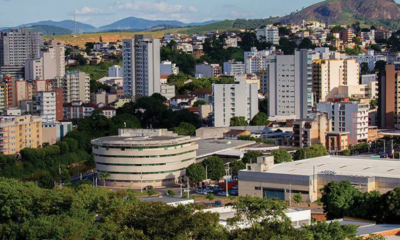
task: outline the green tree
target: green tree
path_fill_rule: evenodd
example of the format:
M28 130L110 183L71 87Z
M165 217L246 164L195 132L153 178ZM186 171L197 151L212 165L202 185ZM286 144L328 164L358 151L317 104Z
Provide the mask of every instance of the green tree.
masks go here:
M274 156L274 162L277 164L284 162L291 162L292 160L292 158L289 152L285 150L281 149L276 149L271 152L271 155Z
M304 229L309 231L313 236L313 240L322 240L329 239L333 240L352 239L356 239L357 231L358 226L350 224L346 225L342 225L337 221L335 221L330 223L324 222L318 222L315 224L310 225L302 227L304 228Z
M77 63L82 66L82 65L86 65L87 62L83 55L79 54L78 54L76 58Z
M323 204L323 209L326 214L328 219L335 219L342 218L345 216L349 216L353 208L356 196L360 196L362 192L360 192L352 186L350 182L346 180L339 183L333 181L326 185L320 190L322 195L321 200Z
M377 107L377 100L374 99L370 101L370 109L373 109Z
M347 29L339 25L334 26L331 30L331 32L335 33L336 32L343 31L341 30L345 30Z
M108 180L110 178L110 174L107 172L101 172L99 176L99 178L103 181L103 185L105 188L106 180Z
M356 45L360 45L361 41L361 39L357 37L353 37L352 40Z
M382 73L385 69L386 65L386 61L380 60L375 63L374 71L377 72Z
M168 196L174 197L176 194L176 192L175 191L170 189L170 190L167 191Z
M63 169L61 172L61 176L59 177L62 179L60 179L62 183L67 184L65 183L70 183L71 179L71 175L69 173L67 169Z
M190 180L197 183L206 179L206 172L205 168L202 164L198 164L192 163L186 170L186 176L188 176Z
M54 184L55 180L53 176L48 172L46 172L42 174L39 179L39 186L46 189L52 189L54 188Z
M259 112L258 114L254 116L250 123L253 126L266 126L270 123L267 115L263 112Z
M308 38L304 38L300 44L299 47L301 49L315 49L315 45L313 45L311 40Z
M248 152L244 154L244 156L242 160L245 164L250 163L257 163L257 158L261 156L265 156L264 155L262 152L258 151L248 151Z
M351 155L351 151L348 149L346 149L342 151L342 154L345 156L350 156Z
M221 179L225 174L225 168L224 164L220 158L213 156L215 157L210 157L206 159L202 162L202 164L204 167L204 169L207 165L208 177L210 179L216 181Z
M241 117L232 117L230 120L230 126L247 126L248 124L245 118L246 117L239 116Z
M267 116L268 112L268 100L266 97L265 99L259 102L259 111L266 114Z
M294 193L293 200L297 203L303 202L302 201L302 194L300 193L296 193L295 195Z
M157 193L152 187L151 189L147 190L147 195L150 197L157 194Z
M208 193L206 197L207 199L211 201L215 199L215 197L212 193Z
M204 105L207 103L203 100L198 100L194 102L193 107L198 107L200 105Z
M369 67L368 63L364 62L360 64L361 66L361 74L364 75L369 73Z
M232 171L232 175L238 175L238 171L241 170L245 169L246 168L246 164L243 161L239 160L240 161L235 161L231 162L230 167Z
M181 122L178 127L173 128L173 131L179 135L186 136L190 136L194 135L196 131L196 127L189 123L183 122Z

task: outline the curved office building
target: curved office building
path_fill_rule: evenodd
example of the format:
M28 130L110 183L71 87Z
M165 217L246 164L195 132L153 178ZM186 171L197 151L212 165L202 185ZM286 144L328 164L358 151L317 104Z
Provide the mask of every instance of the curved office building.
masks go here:
M187 136L180 136L165 129L120 129L118 136L105 137L92 140L93 150L97 170L99 175L103 172L107 172L111 175L105 184L109 186L119 186L139 188L150 185L155 187L172 185L181 181L185 175L187 167L195 162L198 145L194 142L198 139Z

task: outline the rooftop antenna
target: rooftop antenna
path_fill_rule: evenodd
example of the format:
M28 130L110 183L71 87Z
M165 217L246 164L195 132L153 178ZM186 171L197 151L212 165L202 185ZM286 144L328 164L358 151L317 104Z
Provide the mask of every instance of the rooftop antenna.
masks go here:
M73 37L77 37L76 28L76 11L74 11L74 33Z

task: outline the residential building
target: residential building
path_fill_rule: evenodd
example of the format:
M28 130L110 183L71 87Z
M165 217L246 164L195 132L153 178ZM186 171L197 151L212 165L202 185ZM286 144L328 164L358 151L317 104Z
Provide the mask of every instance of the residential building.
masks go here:
M213 121L214 127L226 127L230 125L230 119L233 117L244 117L248 123L259 112L258 107L258 84L246 84L246 76L235 76L235 83L231 84L213 84L212 92L213 94Z
M0 117L0 153L6 155L10 155L18 153L25 148L38 148L42 147L42 122L41 117L28 115L24 115L22 116L4 116Z
M222 70L221 66L218 65L220 64L209 64L205 62L206 63L196 65L195 68L195 77L198 78L206 78L215 77L218 75L222 74Z
M393 128L400 129L400 73L395 69L395 65L386 65L384 73L379 73L379 92L378 105L379 103L378 112L378 127L383 128Z
M341 40L345 43L351 43L352 41L353 36L353 32L351 28L347 28L349 29L339 31L339 36L340 40Z
M0 83L0 111L2 111L8 107L8 93L7 84L5 83Z
M313 102L314 104L312 89L312 60L317 58L319 54L315 54L305 49L300 50L296 50L294 55L275 55L273 61L267 63L265 75L261 79L261 83L262 89L267 90L267 92L261 92L264 94L268 94L268 114L270 118L276 120L299 119L303 119L307 118L308 113L312 112Z
M224 62L223 64L223 68L224 74L231 75L241 75L245 74L245 64L242 62L237 62L234 60L229 60L228 62Z
M312 84L316 102L327 101L327 96L333 89L343 85L349 85L351 86L359 84L359 64L353 59L347 59L343 60L314 60L312 66L312 73L313 79Z
M161 84L160 94L165 97L168 101L175 96L175 86L173 85Z
M160 39L153 39L151 35L135 35L135 39L129 39L123 40L123 59L124 95L127 97L132 97L134 100L144 96L151 96L152 94L160 92Z
M56 91L46 92L38 92L37 96L33 99L33 113L42 117L42 122L54 122L58 120L62 120L63 118L63 108L62 89L57 87Z
M188 93L189 96L196 97L196 101L199 100L205 101L207 105L208 104L212 104L212 89L210 88L202 88L204 89L200 89L192 91Z
M106 104L110 104L112 102L116 101L117 97L118 98L116 94L110 93L108 93L104 90L100 90L96 93L91 93L90 96L91 99L90 100L91 103L98 104L102 103L108 105Z
M179 74L179 67L177 67L175 63L173 63L170 61L162 61L160 65L160 74L163 75L170 75L175 74L175 75Z
M67 72L65 76L61 78L56 78L56 86L63 89L63 102L67 103L74 101L82 101L86 103L90 102L90 75L83 72L78 71L74 72Z
M273 55L273 50L269 50L259 51L254 46L249 52L245 52L244 55L245 65L245 69L246 73L258 73L262 70L266 70L267 68L267 64L275 61L275 55Z
M347 58L350 59L355 59L360 66L361 69L361 63L367 63L368 65L369 71L373 71L375 67L376 62L379 61L387 61L387 57L382 55L375 55L375 53L373 49L368 49L368 53L367 54L353 55L347 55Z
M18 66L23 67L25 64L25 60L31 58L40 58L40 50L44 45L43 33L38 32L31 32L27 29L20 29L9 32L0 32L0 66Z
M43 137L42 142L45 143L52 145L63 140L67 133L72 131L72 122L61 122L55 121L53 122L43 122L42 125L42 132Z
M276 27L264 27L266 28L257 29L257 32L256 32L258 40L263 41L269 42L275 45L278 45L279 43L279 29Z
M187 167L196 162L196 152L198 145L195 141L200 139L187 136L180 136L165 129L119 129L119 136L112 136L92 140L93 149L96 165L97 173L108 172L111 176L105 183L106 185L136 187L141 187L150 185L154 187L168 186L172 186L182 181L185 177Z
M274 164L274 157L261 157L257 159L257 163L251 164L247 164L246 169L238 172L239 186L239 196L247 196L271 198L276 198L282 200L289 200L295 193L301 193L303 201L312 202L316 201L321 195L320 189L332 181L340 183L347 180L357 189L363 193L374 191L378 191L383 194L400 186L400 176L392 173L400 168L400 161L381 160L366 158L364 157L324 156L303 160L290 162L283 164Z
M126 105L124 104L132 102L132 99L130 98L118 98L117 100L109 104L111 106L117 109L118 108L123 107L123 105Z
M314 118L308 119L302 119L293 121L293 146L302 148L303 147L310 147L317 144L325 144L325 133L332 131L332 119L328 119L327 113L318 113Z
M196 97L187 95L177 95L171 98L170 98L169 102L170 108L181 109L185 108L190 107L194 104L195 101L197 101Z
M225 133L224 134L224 138L227 139L232 139L236 140L239 138L237 137L244 136L250 136L251 134L251 132L246 130L231 130Z
M361 142L366 142L368 138L368 133L369 121L368 117L369 104L364 104L353 102L338 102L334 103L328 102L323 103L317 103L317 111L326 112L328 113L328 119L332 119L332 131L349 132L349 144L355 145Z
M64 103L63 106L63 116L64 120L79 119L81 119L86 118L91 116L94 110L99 110L103 111L103 115L107 117L107 118L111 118L116 115L116 110L114 107L110 107L106 106L103 104L85 103L82 101L74 101L70 103Z
M376 74L364 74L366 75L361 75L361 84L367 84L369 82L373 81L377 81L378 78Z
M108 68L108 76L114 78L122 78L123 76L123 67L122 67L118 65L114 65Z
M337 132L330 132L326 133L326 141L325 145L328 151L337 155L338 153L343 151L349 148L349 132L339 132L335 131Z

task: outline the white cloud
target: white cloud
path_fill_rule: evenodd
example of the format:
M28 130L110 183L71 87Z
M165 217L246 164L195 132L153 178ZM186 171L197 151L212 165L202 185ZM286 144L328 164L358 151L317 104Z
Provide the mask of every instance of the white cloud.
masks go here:
M100 15L111 14L113 13L112 9L108 8L104 9L97 8L93 8L86 6L83 7L75 12L78 15Z
M188 13L199 12L196 8L191 6L187 7L179 4L175 5L166 3L167 2L160 1L162 2L151 2L135 1L133 2L127 3L119 2L115 2L111 7L116 10L134 11L144 13L165 13L173 14L180 13Z

